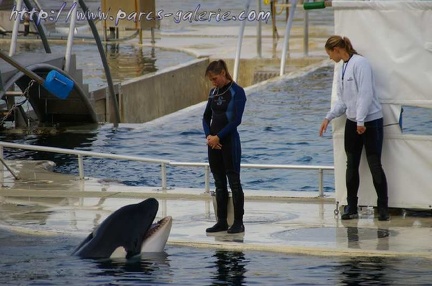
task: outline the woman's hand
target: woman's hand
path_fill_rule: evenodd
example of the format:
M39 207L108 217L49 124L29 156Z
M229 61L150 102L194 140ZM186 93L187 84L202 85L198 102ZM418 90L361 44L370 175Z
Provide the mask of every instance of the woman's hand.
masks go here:
M360 136L362 134L366 131L366 127L364 126L357 126L357 132Z
M207 145L211 147L213 149L221 149L222 147L221 143L220 145L220 140L218 136L217 135L213 136L214 135L208 135L207 138Z
M320 128L319 132L319 136L322 136L324 132L326 132L328 125L330 121L329 120L325 118L322 122Z

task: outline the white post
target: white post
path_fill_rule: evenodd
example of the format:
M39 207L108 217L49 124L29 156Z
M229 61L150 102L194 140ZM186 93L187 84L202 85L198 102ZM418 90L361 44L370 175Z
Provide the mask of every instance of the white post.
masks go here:
M239 35L238 40L238 42L236 54L234 66L233 76L233 80L237 82L238 76L239 64L241 52L241 49L243 37L246 21L245 19L244 21L242 21ZM245 13L248 13L250 5L251 0L248 0L245 7Z
M83 157L80 153L78 156L79 175L80 180L84 180L85 176L84 178L84 172Z
M297 4L297 0L291 0L291 8L289 12L289 17L287 22L287 26L286 26L284 39L283 50L281 58L280 71L280 76L282 76L285 72L285 63L289 46L290 31L291 29L294 16L294 14Z
M74 0L72 5L71 8L71 21L69 27L69 32L67 42L65 58L65 66L64 70L67 72L71 71L70 70L70 66L72 47L74 39L75 30L77 17L77 7L78 5L77 0Z
M257 56L260 58L262 58L262 25L261 21L258 21L257 26ZM262 8L262 5L261 0L257 0L258 7L257 9L258 13L261 12Z
M206 165L205 168L205 191L206 193L210 193L210 169L209 165Z
M15 54L16 50L16 46L19 29L19 25L20 23L22 6L23 0L16 0L16 6L15 8L18 13L14 23L12 34L11 42L10 46L9 55L11 57Z
M162 186L162 190L167 190L167 178L166 167L166 163L162 163L161 166L161 172Z

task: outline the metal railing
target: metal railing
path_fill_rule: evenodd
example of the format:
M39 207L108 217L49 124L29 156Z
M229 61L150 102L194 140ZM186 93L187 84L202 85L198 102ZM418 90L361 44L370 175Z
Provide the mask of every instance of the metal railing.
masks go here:
M84 178L84 156L93 157L144 162L148 163L159 164L161 168L161 179L162 189L167 189L167 174L166 170L168 165L180 167L197 167L204 168L205 174L205 191L210 193L210 168L208 163L201 162L177 162L168 160L149 158L137 156L133 156L112 154L87 151L83 151L71 149L67 149L34 145L28 145L4 142L0 142L0 160L16 179L20 179L7 164L3 159L4 157L4 147L9 148L29 150L39 151L72 155L76 155L78 160L79 177L82 181ZM275 169L313 170L318 171L318 184L319 196L324 196L323 175L325 171L334 171L334 166L295 165L262 164L241 164L242 168Z

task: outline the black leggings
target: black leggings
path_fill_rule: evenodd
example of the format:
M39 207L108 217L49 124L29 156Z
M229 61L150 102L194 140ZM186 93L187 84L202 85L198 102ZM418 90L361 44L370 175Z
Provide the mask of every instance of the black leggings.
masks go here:
M222 149L214 149L208 148L209 165L215 181L216 193L216 198L218 206L218 210L223 208L219 205L223 203L226 209L228 197L227 180L228 181L232 194L234 210L234 219L242 222L244 213L244 194L240 179L241 141L238 133L234 133L221 140ZM221 212L218 216L226 216Z
M365 147L366 155L370 171L371 171L373 182L378 197L377 204L378 208L388 208L388 198L387 181L381 162L381 157L383 141L383 118L364 123L367 130L360 136L357 132L357 123L347 119L345 127L345 138L344 143L347 160L346 178L347 196L348 206L357 207L357 199L360 180L358 171L363 147Z

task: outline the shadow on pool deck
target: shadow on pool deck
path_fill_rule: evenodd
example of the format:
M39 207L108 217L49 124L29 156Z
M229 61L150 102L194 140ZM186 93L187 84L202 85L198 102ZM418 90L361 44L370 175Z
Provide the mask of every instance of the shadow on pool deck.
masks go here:
M3 172L3 186L0 190L0 225L14 231L30 233L37 235L57 235L62 234L84 237L106 218L112 212L125 205L138 202L150 197L156 197L160 204L157 219L169 215L173 217L173 225L168 244L232 250L250 250L332 256L407 256L432 258L430 243L432 220L430 213L424 214L416 212L401 211L393 213L390 221L385 222L377 221L372 208L362 208L359 220L342 221L335 214L335 202L332 196L321 198L315 193L252 191L245 190L245 233L233 235L224 233L206 234L204 230L215 222L211 195L200 189L172 189L164 191L156 188L124 186L114 181L104 181L88 179L82 181L75 177L51 172L46 170L47 163L31 161L9 161L7 162L21 179L17 180L7 171Z

